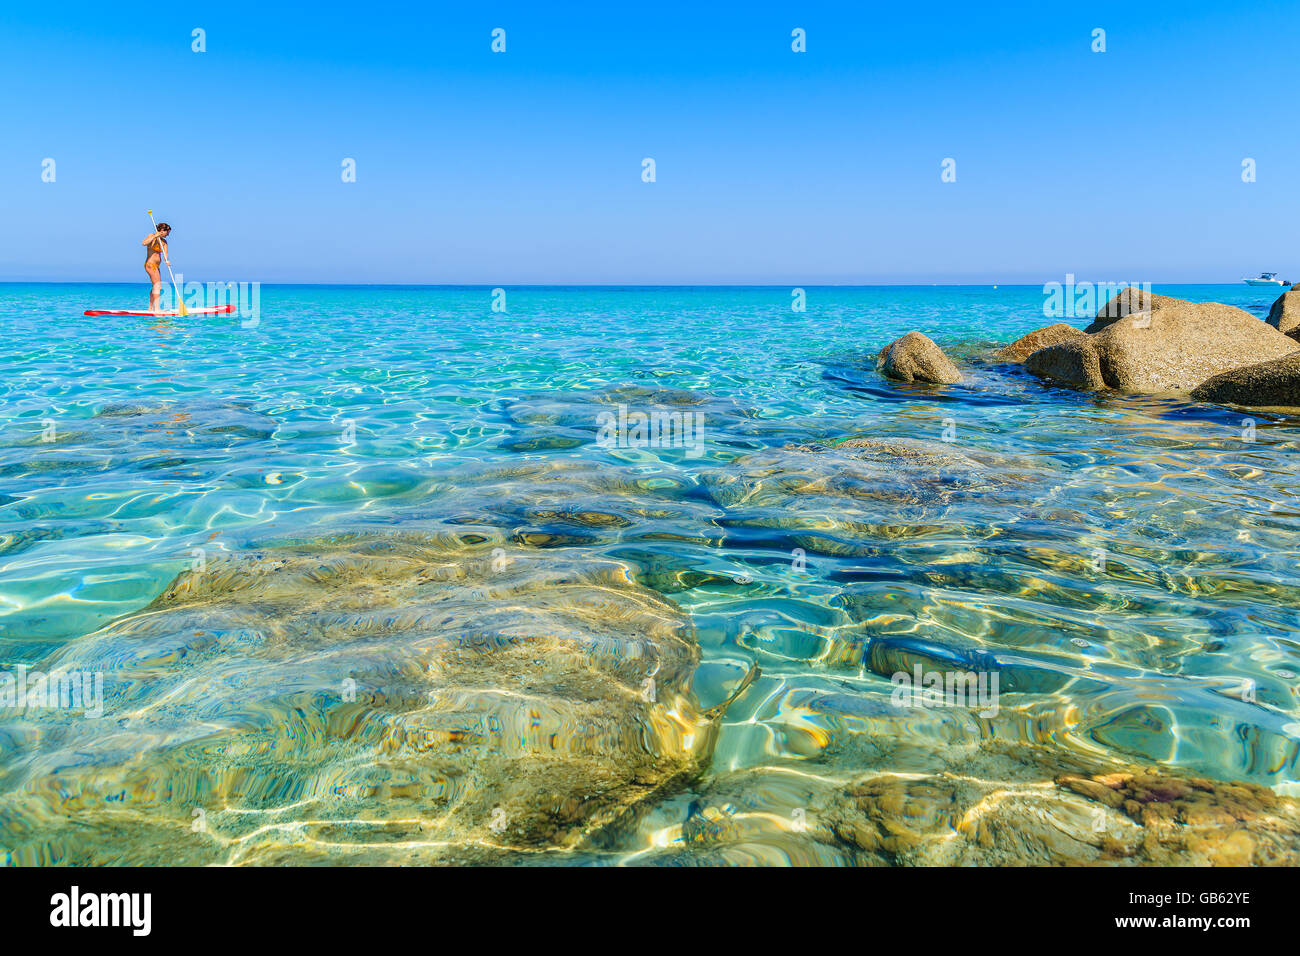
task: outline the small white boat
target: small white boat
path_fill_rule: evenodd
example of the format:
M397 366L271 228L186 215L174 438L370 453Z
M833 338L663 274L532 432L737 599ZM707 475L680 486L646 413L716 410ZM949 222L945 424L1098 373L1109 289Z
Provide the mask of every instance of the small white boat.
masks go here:
M1289 283L1276 278L1277 273L1273 272L1262 272L1258 277L1252 278L1242 278L1246 284L1254 286L1284 286Z

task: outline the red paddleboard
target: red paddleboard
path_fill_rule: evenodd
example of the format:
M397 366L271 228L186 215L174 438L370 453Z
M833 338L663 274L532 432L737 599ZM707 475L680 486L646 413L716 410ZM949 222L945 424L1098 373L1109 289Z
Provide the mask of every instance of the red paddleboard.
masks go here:
M174 310L158 312L123 310L86 310L84 316L134 316L157 317L179 317L180 313ZM192 309L186 311L186 316L226 314L235 311L235 304L228 304L224 306Z

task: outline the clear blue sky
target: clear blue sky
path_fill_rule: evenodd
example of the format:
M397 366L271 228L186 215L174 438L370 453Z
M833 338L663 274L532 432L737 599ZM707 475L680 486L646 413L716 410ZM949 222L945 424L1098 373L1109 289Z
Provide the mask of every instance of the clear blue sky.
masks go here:
M712 283L1041 282L1076 275L1102 281L1230 281L1265 268L1299 281L1300 129L1295 106L1300 83L1300 4L1171 3L734 3L561 4L313 3L291 12L239 1L204 4L5 3L0 24L0 279L140 280L147 207L176 226L172 255L187 279L325 282L534 283ZM657 160L657 183L641 182L642 157ZM506 29L507 53L490 52L492 28ZM792 28L807 30L807 53L790 51ZM340 182L344 157L357 160L357 183ZM191 53L193 28L206 29L207 53ZM956 159L957 182L942 184L940 162ZM1256 159L1258 181L1241 182L1243 158ZM1095 27L1106 29L1107 53L1090 51ZM56 160L56 183L40 181L44 158Z

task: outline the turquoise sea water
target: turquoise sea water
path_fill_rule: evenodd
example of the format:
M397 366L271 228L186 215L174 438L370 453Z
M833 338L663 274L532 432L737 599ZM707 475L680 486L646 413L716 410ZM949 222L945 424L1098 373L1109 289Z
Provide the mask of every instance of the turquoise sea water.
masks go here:
M287 860L303 838L291 809L344 785L346 756L324 755L309 767L292 762L324 736L333 711L303 706L304 687L338 679L325 650L268 652L254 615L222 632L218 612L194 611L184 625L217 634L215 649L156 628L140 651L141 613L182 572L287 544L328 550L344 535L441 534L470 529L503 562L561 555L575 581L594 568L618 567L620 584L667 597L700 649L680 688L703 709L728 699L757 664L760 672L727 707L702 779L657 799L665 822L713 779L754 768L805 766L834 754L889 765L887 750L853 756L855 734L952 747L965 737L1034 740L1046 748L1277 786L1299 781L1300 587L1300 417L1218 408L1176 399L1090 395L1044 385L1015 368L985 362L990 348L1046 324L1041 287L808 288L806 312L793 312L789 288L508 288L502 314L487 288L263 287L257 328L229 319L83 318L84 308L140 308L143 285L0 285L0 666L79 664L104 672L111 747L103 723L0 713L0 785L25 797L0 814L0 847L20 861L147 859L147 853L84 851L73 836L42 840L23 830L22 814L56 817L112 800L167 807L181 819L216 786L176 750L199 741L228 756L235 736L300 722L293 743L253 751L213 813L277 813ZM954 727L889 712L890 685L886 660L992 660L1002 675L1002 716ZM947 388L898 386L873 371L878 349L911 328L924 331L967 366L967 381ZM598 441L600 414L617 408L698 412L703 436L697 447L605 447ZM512 596L486 625L467 604L449 630L515 634L555 590ZM1155 287L1154 292L1266 312L1277 290L1232 286ZM147 831L118 819L115 846L149 843ZM637 854L651 840L642 833L609 842L613 854ZM369 644L347 674L392 650ZM182 710L167 710L195 685L217 677ZM168 787L139 774L166 763ZM866 455L836 443L867 438ZM239 836L218 857L235 860Z

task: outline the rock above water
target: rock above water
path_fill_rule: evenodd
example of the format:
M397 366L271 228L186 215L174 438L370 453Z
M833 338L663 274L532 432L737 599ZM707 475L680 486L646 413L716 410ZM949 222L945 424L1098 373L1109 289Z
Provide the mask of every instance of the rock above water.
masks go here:
M1027 334L997 352L996 357L1002 362L1022 363L1035 352L1056 345L1086 338L1085 333L1064 323L1057 323Z
M1194 303L1172 300L1152 310L1132 313L1083 339L1066 342L1035 352L1024 364L1030 372L1089 389L1111 388L1132 393L1188 393L1211 377L1246 366L1275 360L1297 351L1297 342L1241 309L1217 303Z
M1292 338L1300 342L1300 282L1281 295L1272 305L1267 321L1269 325Z
M1101 331L1124 317L1137 312L1154 311L1175 306L1190 305L1188 301L1172 297L1155 294L1134 286L1128 286L1113 297L1099 309L1094 320L1084 331L1091 334Z
M1283 357L1297 349L1297 343L1241 309L1217 303L1180 303L1134 314L1103 329L1092 338L1106 384L1122 391L1152 393L1187 393L1214 375L1247 365Z
M1080 339L1064 342L1035 351L1024 362L1025 368L1033 374L1058 380L1065 383L1092 390L1104 388L1106 384L1101 371L1099 356L1089 337L1084 335Z
M1300 406L1300 351L1283 358L1247 366L1216 375L1196 388L1191 394L1195 400L1220 404L1231 404L1247 406Z
M962 381L962 375L939 347L930 339L920 332L912 331L884 348L878 355L877 365L886 377L905 382L920 382L936 384L952 384Z

